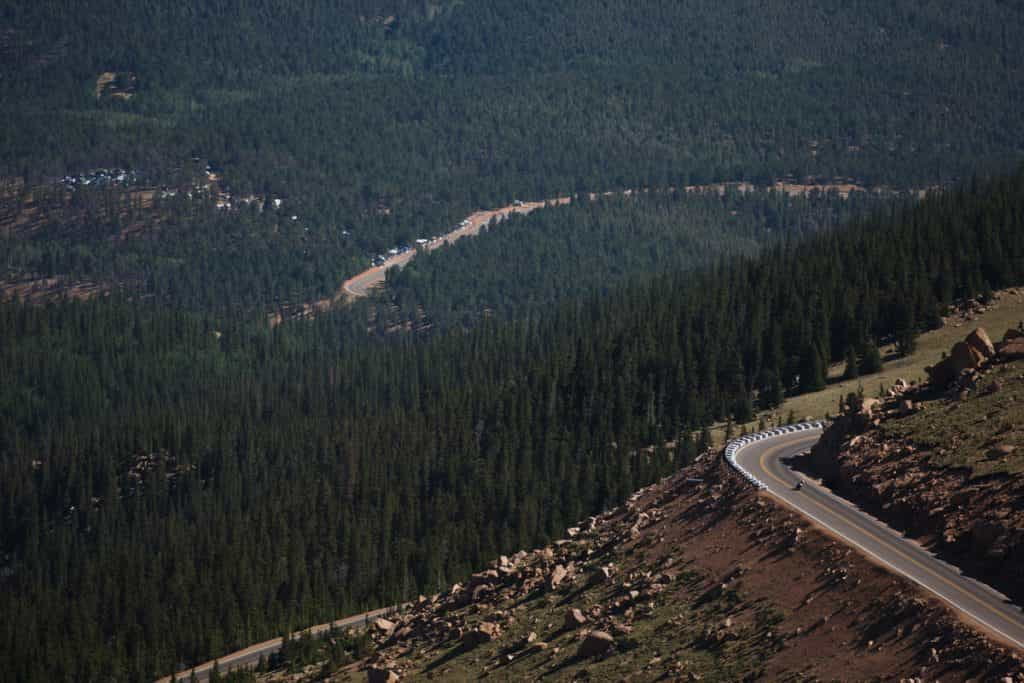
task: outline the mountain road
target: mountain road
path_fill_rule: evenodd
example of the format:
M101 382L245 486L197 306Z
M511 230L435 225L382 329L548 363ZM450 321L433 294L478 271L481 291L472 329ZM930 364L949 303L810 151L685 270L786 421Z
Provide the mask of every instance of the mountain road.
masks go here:
M821 427L804 426L797 428L783 428L742 444L731 458L736 468L762 487L767 493L840 540L852 546L879 564L913 581L951 606L968 620L995 638L1024 652L1024 612L995 590L963 574L955 567L941 560L924 548L815 482L791 470L787 465L788 459L809 449L821 436Z

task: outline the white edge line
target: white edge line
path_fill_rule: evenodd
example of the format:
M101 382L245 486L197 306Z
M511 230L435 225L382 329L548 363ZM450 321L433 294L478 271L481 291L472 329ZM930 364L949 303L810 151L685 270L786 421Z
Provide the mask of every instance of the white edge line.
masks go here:
M797 509L800 513L816 522L841 538L847 543L857 548L863 553L875 559L899 575L922 587L931 594L935 595L955 609L967 615L977 622L1024 650L1024 643L1007 634L970 610L963 607L920 580L895 566L881 556L865 547L855 540L847 536L796 503L787 500L769 489L768 486L741 467L734 457L751 441L745 441L744 437L730 442L726 449L726 456L729 464L758 487L784 503ZM782 436L785 432L780 433L776 430L758 433L753 436L756 441ZM823 422L797 424L801 431L825 428Z
M801 512L805 516L813 520L841 538L847 543L856 547L868 556L872 557L903 577L908 579L924 588L929 592L938 597L958 611L966 614L979 623L1005 638L1024 650L1024 643L1005 633L971 611L965 608L913 576L895 566L881 556L865 547L855 540L847 536L799 505L784 499L768 489L768 493Z

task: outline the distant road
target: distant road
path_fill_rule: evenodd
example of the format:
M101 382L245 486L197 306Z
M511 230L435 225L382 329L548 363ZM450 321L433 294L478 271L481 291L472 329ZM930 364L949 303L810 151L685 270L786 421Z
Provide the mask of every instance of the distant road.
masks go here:
M177 673L176 678L180 681L188 681L194 671L198 680L207 681L216 661L221 674L231 670L256 667L261 657L268 657L281 649L283 639L278 637L223 656ZM394 611L394 608L382 608L336 621L318 625L300 632L312 635L321 634L333 628L350 628L362 625L369 621ZM171 676L158 679L157 683L170 683Z
M881 564L913 581L945 601L981 629L1002 641L1024 651L1024 613L993 589L973 579L963 576L957 568L940 560L919 545L815 483L793 472L784 464L787 459L810 448L821 437L821 428L788 432L750 443L737 452L734 458L737 467L766 486L767 492L818 525ZM803 480L802 490L795 490L795 484Z
M571 203L572 197L563 196L543 201L519 202L497 209L475 212L465 219L468 223L419 248L391 256L381 264L370 268L343 282L333 295L317 300L303 303L267 316L272 327L287 319L313 317L341 303L364 297L385 282L386 271L393 267L403 268L422 249L429 251L454 242L463 237L476 234L493 219L502 220L514 213L527 214L544 207ZM846 199L852 192L888 193L893 191L883 187L867 188L845 180L837 180L832 182L807 184L776 181L769 189L792 196L804 196L813 192L835 192ZM688 193L716 193L720 195L728 191L744 193L753 191L760 188L748 182L725 182L707 185L692 185L679 189ZM610 191L599 193L588 193L589 200L611 196L630 196L634 194L652 192L649 188L634 190ZM660 190L666 192L675 192L678 188L670 186ZM925 190L917 190L918 196L924 196Z
M479 211L467 217L468 224L450 232L424 247L428 252L466 236L475 235L493 219L502 220L514 213L527 214L542 207L569 204L572 197L564 196L543 201L519 202L498 209ZM344 282L330 302L335 303L343 299L365 297L374 288L384 283L386 270L395 267L403 267L416 255L416 249L390 257L382 264L371 268ZM777 181L770 187L776 191L792 196L804 196L812 192L834 192L846 199L852 192L888 192L883 188L870 189L848 181L838 181L815 184L796 183ZM729 190L745 193L758 189L756 185L746 182L726 182L707 185L692 185L680 189L688 193L713 193L722 194ZM600 193L591 192L587 195L590 200L617 195L628 196L637 193L649 193L650 188L637 190L608 191ZM673 185L663 189L669 192L677 191ZM918 192L919 196L925 194L923 190Z
M466 219L467 223L429 243L422 248L428 251L432 251L446 244L451 244L465 236L475 235L493 220L501 221L513 214L528 214L540 208L547 206L561 205L570 203L571 197L560 197L552 200L537 202L521 202L497 209L481 211L472 214ZM415 248L404 253L391 256L382 264L369 269L344 282L337 298L359 298L368 295L372 289L384 284L386 271L392 268L405 266L418 252Z

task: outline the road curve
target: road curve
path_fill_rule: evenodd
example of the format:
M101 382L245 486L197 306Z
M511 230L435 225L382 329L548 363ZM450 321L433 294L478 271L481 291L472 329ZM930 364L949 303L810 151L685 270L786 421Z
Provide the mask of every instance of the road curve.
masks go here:
M983 630L1007 644L1024 651L1024 612L992 588L961 574L957 568L937 558L917 544L818 484L792 471L786 464L787 459L809 449L821 437L821 426L803 425L779 430L751 438L727 454L733 465L773 497L794 509L814 523L896 573L903 575L937 596ZM801 490L795 490L796 481L804 481Z
M199 681L207 681L216 661L221 674L233 670L254 667L262 657L268 657L281 649L282 638L278 637L223 656L177 673L175 678L179 681L189 681L193 671ZM394 607L388 607L345 618L335 621L311 627L301 632L316 635L329 631L332 627L345 629L363 625L370 620L394 611ZM158 679L157 683L168 683L173 679L169 676Z

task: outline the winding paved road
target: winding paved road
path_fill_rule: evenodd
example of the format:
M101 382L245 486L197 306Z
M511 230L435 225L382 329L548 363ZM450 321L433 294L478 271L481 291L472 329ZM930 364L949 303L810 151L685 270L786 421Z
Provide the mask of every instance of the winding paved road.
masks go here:
M736 467L763 485L767 492L829 532L891 570L908 578L942 599L980 628L1008 644L1024 651L1024 612L990 587L961 574L957 568L940 560L919 545L810 480L790 470L786 465L787 459L808 449L820 438L821 428L805 428L800 430L787 431L743 445L732 457ZM795 490L795 484L802 479L803 489Z
M193 671L199 681L207 681L216 661L221 674L234 670L255 667L261 657L268 657L281 649L282 638L278 637L246 648L177 673L176 677L178 681L189 681ZM345 629L363 625L374 619L394 611L394 608L383 608L339 620L311 627L301 632L316 635L329 631L332 627ZM158 680L157 683L168 683L173 679L169 676Z
M735 466L748 477L761 484L768 494L784 503L830 533L891 570L908 578L940 598L982 629L1007 644L1024 651L1024 612L990 587L961 574L957 568L940 560L920 546L821 486L789 469L785 460L805 451L818 441L822 432L820 427L803 426L799 428L784 428L758 440L750 440L734 452L731 459ZM281 649L282 638L275 638L224 656L217 660L221 672L255 665L262 656L267 657ZM311 634L320 634L332 628L349 628L361 625L394 609L384 608L306 629ZM197 679L206 681L215 662L210 661L194 667ZM178 680L188 680L193 669L177 673ZM804 481L801 490L794 489L797 481ZM165 677L157 683L167 683L172 679Z

